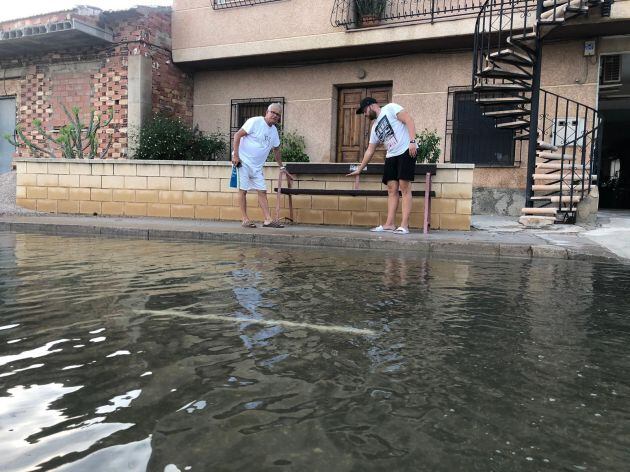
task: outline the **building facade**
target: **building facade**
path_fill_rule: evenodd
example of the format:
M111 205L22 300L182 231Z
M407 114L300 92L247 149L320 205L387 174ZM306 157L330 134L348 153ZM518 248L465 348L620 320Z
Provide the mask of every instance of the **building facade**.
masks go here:
M36 144L47 148L45 138L32 122L37 119L54 138L60 127L69 121L63 109L77 107L84 124L88 121L92 110L98 115L113 115L112 122L99 133L99 152L105 152L105 158L123 158L132 155L136 132L153 113L162 112L180 117L192 124L192 77L173 64L171 54L171 8L139 7L124 11L107 12L88 7L78 7L73 10L58 12L0 23L0 122L3 132L12 134L16 123L24 130L24 134ZM25 145L14 149L3 139L0 162L6 171L12 157L28 157L32 154ZM111 147L106 148L111 136Z
M361 15L354 0L175 0L173 16L173 57L176 63L194 70L193 118L203 130L233 133L250 116L272 101L284 103L284 128L304 135L311 162L358 162L367 144L369 127L364 118L353 113L362 97L373 96L380 102L393 101L403 106L414 117L418 130L435 130L442 140L441 162L475 163L473 213L518 214L524 203L528 169L527 146L514 141L514 131L498 129L481 111L471 90L475 24L483 1L414 2L384 0L376 16ZM556 29L545 38L541 83L545 89L594 109L599 106L601 61L603 57L630 52L630 0L615 1L611 13L593 9ZM619 116L630 124L630 108Z

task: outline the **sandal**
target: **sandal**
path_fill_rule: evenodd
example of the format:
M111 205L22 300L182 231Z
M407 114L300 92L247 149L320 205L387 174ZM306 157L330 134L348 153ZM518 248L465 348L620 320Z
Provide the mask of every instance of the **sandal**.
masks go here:
M284 225L282 224L278 221L276 220L274 220L268 223L263 223L262 227L279 228L284 228Z
M409 230L408 229L401 226L399 227L393 231L395 235L396 234L405 235L409 234Z
M385 228L381 225L380 225L369 230L372 232L394 232L394 229L390 228Z
M247 222L242 222L242 227L247 228L256 228L257 226L254 222L250 221L245 221Z

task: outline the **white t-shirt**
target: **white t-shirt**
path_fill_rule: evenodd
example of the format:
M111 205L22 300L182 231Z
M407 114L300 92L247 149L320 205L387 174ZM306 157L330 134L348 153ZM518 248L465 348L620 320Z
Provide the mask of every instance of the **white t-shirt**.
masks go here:
M276 148L280 146L280 141L277 129L275 125L270 126L265 122L264 118L259 116L248 119L241 128L249 134L241 139L239 149L239 158L248 166L254 168L262 168L272 148Z
M398 119L396 115L404 109L401 106L393 102L382 107L380 113L376 119L371 131L369 143L374 144L383 143L387 149L386 158L402 154L409 149L410 139L409 133L406 125Z

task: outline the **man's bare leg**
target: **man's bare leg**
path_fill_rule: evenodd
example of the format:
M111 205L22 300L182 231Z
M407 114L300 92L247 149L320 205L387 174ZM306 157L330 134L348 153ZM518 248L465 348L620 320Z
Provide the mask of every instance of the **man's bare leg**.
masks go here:
M259 205L262 210L264 217L264 224L269 224L272 220L269 208L268 200L266 191L257 190L258 196Z
M394 180L390 180L387 184L388 192L388 206L387 219L383 227L385 229L396 229L395 220L399 197L398 192L398 181Z
M406 180L399 180L399 187L402 194L402 220L400 226L408 230L409 228L409 221L412 205L412 189L411 182Z
M239 202L242 218L242 223L246 223L250 222L249 218L247 214L247 198L246 200L247 191L245 190L240 190L239 188Z

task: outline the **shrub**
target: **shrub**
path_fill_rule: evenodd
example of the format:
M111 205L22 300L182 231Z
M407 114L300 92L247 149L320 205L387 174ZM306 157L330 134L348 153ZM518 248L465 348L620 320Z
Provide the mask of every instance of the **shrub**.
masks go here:
M417 163L437 163L441 152L440 147L440 143L441 139L438 135L436 130L430 131L426 129L419 134L416 134L416 140L418 148L417 151Z
M286 162L309 162L309 157L305 152L306 147L304 137L298 134L296 131L282 133L281 142L281 154L283 163ZM274 161L273 152L272 150L267 160L270 161Z
M174 118L162 115L155 115L152 120L140 129L138 147L135 157L137 159L162 160L177 160L210 161L226 158L227 140L218 132L206 135L196 126L192 128L184 123L178 118Z

